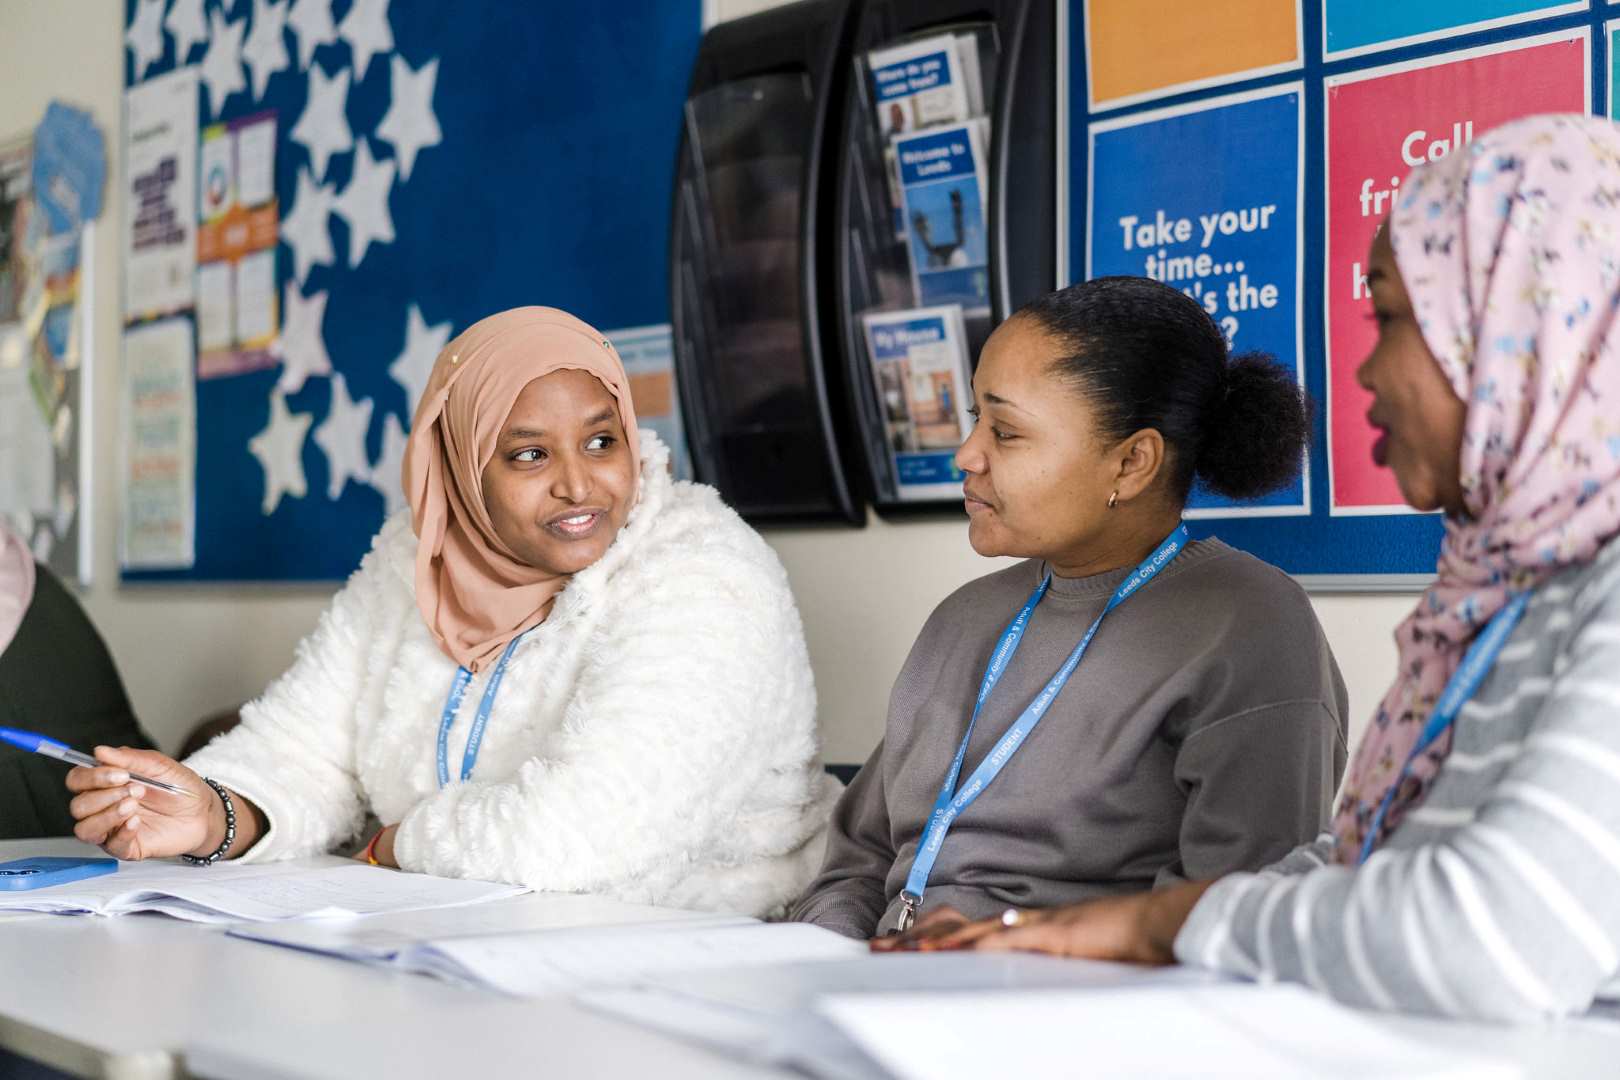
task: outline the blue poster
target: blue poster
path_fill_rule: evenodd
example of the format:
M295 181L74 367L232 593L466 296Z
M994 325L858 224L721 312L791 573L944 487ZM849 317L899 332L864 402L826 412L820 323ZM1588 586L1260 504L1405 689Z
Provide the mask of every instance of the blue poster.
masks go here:
M1299 287L1302 93L1299 83L1091 125L1092 176L1087 276L1140 275L1170 284L1199 302L1225 334L1233 353L1266 352L1303 384ZM1191 516L1308 514L1308 478L1303 470L1292 486L1241 505L1196 486L1188 505Z
M1401 3L1373 2L1366 0L1325 0L1324 27L1324 50L1328 58L1367 52L1440 36L1503 26L1564 12L1587 9L1585 2L1548 2L1544 0L1405 0Z

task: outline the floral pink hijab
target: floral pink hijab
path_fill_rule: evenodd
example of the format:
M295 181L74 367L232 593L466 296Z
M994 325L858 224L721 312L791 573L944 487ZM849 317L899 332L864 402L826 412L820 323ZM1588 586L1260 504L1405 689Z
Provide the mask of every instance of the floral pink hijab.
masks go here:
M1378 805L1397 777L1437 699L1471 641L1517 590L1530 589L1568 567L1587 563L1620 529L1620 127L1606 119L1561 115L1529 118L1493 130L1461 153L1418 168L1407 178L1388 224L1395 256L1427 345L1468 409L1461 451L1461 484L1468 516L1447 520L1436 580L1396 632L1400 670L1359 747L1335 821L1339 860L1354 864ZM1423 798L1451 747L1449 731L1420 756L1382 823L1380 844Z

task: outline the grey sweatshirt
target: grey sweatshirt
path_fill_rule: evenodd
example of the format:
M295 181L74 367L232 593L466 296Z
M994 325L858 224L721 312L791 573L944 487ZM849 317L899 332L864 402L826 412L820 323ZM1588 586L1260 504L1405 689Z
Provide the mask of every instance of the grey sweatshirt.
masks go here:
M937 858L922 910L951 905L976 918L1013 906L1043 907L1263 866L1322 831L1345 761L1344 686L1306 594L1282 572L1217 540L1192 542L1166 569L1108 616L1077 670L1039 725L989 787L958 817ZM824 868L794 910L794 917L858 938L892 930L917 843L967 725L985 666L1002 633L1047 569L1034 560L970 582L942 603L929 618L893 687L885 736L834 810ZM972 735L962 773L966 778L1067 657L1128 571L1075 579L1055 578Z
M1487 678L1458 716L1451 751L1423 804L1408 814L1379 851L1358 871L1336 864L1330 835L1300 849L1263 873L1234 875L1214 885L1199 902L1174 944L1180 961L1252 977L1300 981L1346 1002L1380 1009L1525 1022L1585 1010L1596 996L1620 996L1620 712L1620 541L1611 541L1590 566L1565 571L1539 589Z

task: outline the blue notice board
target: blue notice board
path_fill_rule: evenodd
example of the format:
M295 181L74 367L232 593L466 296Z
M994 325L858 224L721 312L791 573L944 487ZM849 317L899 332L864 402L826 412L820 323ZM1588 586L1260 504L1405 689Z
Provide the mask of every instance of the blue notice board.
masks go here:
M669 201L686 86L701 34L700 0L628 0L612 4L432 4L363 0L297 3L125 0L125 84L132 87L189 63L202 71L198 119L203 130L265 113L275 116L273 188L281 219L273 273L283 329L323 348L331 369L288 380L279 362L198 380L196 398L196 563L186 570L126 572L126 581L331 581L354 570L388 511L400 505L398 464L420 380L443 341L484 315L516 305L545 304L569 310L604 330L668 323L667 250ZM293 442L303 482L282 491L251 447L265 432ZM342 431L318 438L334 415L363 430L366 481L338 472L329 453Z

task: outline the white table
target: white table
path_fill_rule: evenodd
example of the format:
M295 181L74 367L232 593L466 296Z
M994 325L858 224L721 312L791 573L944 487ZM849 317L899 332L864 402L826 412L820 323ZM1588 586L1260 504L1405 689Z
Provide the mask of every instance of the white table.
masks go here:
M349 1078L381 1075L406 1080L538 1075L612 1077L735 1078L785 1075L738 1065L685 1043L584 1010L565 999L516 999L225 936L222 928L145 914L111 918L0 915L0 1046L77 1075L156 1079L186 1073L200 1076ZM0 862L29 855L95 853L74 841L0 841ZM455 911L471 920L491 918L508 929L526 897Z
M783 1077L785 1073L737 1063L703 1049L588 1011L561 997L521 1000L224 936L222 928L139 914L116 918L0 915L0 1046L78 1075L138 1078L192 1075L261 1078L342 1078L373 1076L438 1080L511 1075L702 1078ZM1428 1044L1516 1061L1528 1076L1573 1079L1620 1076L1620 1021L1581 1020L1547 1029L1515 1029L1381 1016L1378 1021ZM524 897L455 911L454 915L506 929L521 925ZM38 854L82 854L92 850L71 841L0 842L0 861Z

